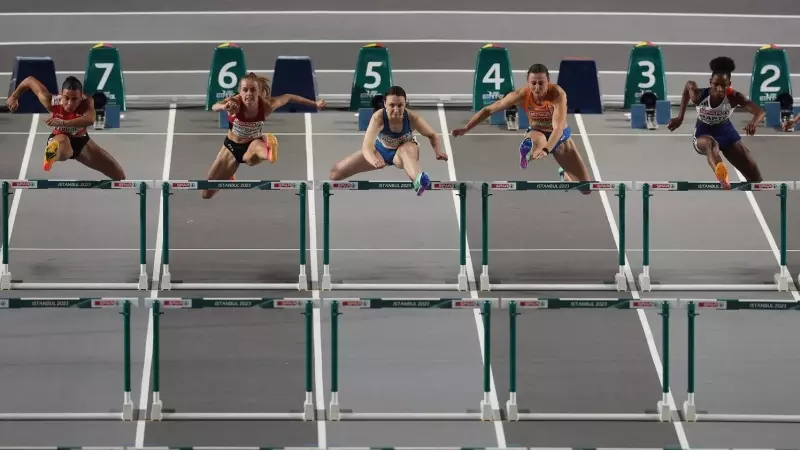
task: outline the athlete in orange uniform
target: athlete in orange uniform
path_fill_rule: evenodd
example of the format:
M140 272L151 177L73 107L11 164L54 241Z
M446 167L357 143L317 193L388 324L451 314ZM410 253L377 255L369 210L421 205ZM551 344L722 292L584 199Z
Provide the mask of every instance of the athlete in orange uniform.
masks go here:
M41 103L52 115L43 121L53 129L47 141L43 165L44 171L50 171L55 162L73 159L103 174L113 180L125 180L125 173L117 161L106 151L94 142L88 135L87 127L94 124L95 118L94 99L84 95L82 83L76 78L70 75L63 83L60 95L54 97L42 83L33 77L26 78L9 97L7 101L10 110L15 111L18 107L19 96L29 89L36 95Z
M287 94L272 98L268 79L250 72L240 81L240 93L213 105L212 110L216 112L223 111L228 112L229 129L222 147L207 174L207 180L224 180L235 179L235 174L241 162L252 167L264 161L275 163L278 158L278 140L272 133L261 134L264 123L271 113L289 102L301 103L321 109L327 104L323 99L315 102L293 94ZM201 198L210 199L218 191L204 190Z
M527 86L519 88L490 105L483 108L473 116L464 128L454 129L451 134L455 137L463 135L496 112L504 111L514 106L520 106L528 117L530 125L520 146L520 166L525 169L529 160L542 158L552 153L560 167L559 171L562 178L568 181L591 181L590 174L572 138L567 121L567 95L557 84L551 83L548 69L543 64L533 64L527 73Z

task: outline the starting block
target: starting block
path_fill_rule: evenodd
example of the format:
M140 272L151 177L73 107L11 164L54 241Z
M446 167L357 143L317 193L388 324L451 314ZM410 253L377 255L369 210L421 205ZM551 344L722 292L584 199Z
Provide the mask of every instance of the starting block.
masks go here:
M99 43L90 49L88 54L83 84L85 92L94 92L95 107L97 114L94 127L97 131L106 128L120 128L121 113L127 110L125 85L120 57L118 49L108 44Z
M315 75L311 59L306 56L299 56L295 57L287 56L279 56L275 62L273 80L271 91L271 95L276 97L285 94L293 94L316 102L317 94ZM290 102L275 111L278 112L302 113L307 112L312 113L317 111L316 106L308 106Z
M519 114L519 110L516 106L503 111L501 111L491 115L489 119L489 125L505 125L509 131L516 131L520 129L527 129L529 126L529 122L527 114Z
M54 61L49 57L16 57L9 87L8 93L9 97L26 78L31 76L37 79L46 87L51 94L56 95L59 93L59 87L56 76L56 71ZM29 90L19 96L19 105L16 113L27 114L39 113L46 115L47 111L33 92Z
M640 96L640 103L631 104L631 128L654 130L658 128L658 125L664 125L668 124L671 117L671 105L669 100L658 100L657 95L651 92L646 92Z
M359 131L366 131L369 125L369 123L374 112L383 107L384 100L382 95L378 94L379 95L374 95L371 99L371 107L362 107L358 108L358 127Z
M767 102L764 104L766 115L765 119L767 128L779 128L783 129L783 123L786 121L791 119L800 112L800 106L794 106L793 97L788 93L784 92L777 96L777 102ZM797 125L790 131L793 131L799 129Z
M558 84L566 93L568 98L568 112L582 114L603 114L602 100L600 92L599 77L596 61L588 59L571 58L562 60L559 67Z

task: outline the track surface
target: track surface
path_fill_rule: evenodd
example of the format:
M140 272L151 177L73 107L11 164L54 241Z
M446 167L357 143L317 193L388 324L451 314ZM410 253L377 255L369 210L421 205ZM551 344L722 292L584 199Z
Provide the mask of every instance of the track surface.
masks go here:
M746 424L396 422L138 422L0 422L0 445L540 446L705 447L797 447L796 425ZM161 327L162 398L165 407L183 412L283 412L301 409L304 389L303 318L297 310L165 311ZM519 319L519 406L537 412L641 412L655 408L660 396L660 378L652 351L662 352L660 317L651 311L525 311ZM340 319L340 400L342 408L375 412L475 410L481 398L481 328L473 311L346 311ZM0 412L110 411L122 406L121 320L116 311L7 311L0 316ZM407 192L339 192L332 198L331 267L335 282L453 282L458 270L458 223L450 192L429 192L420 199ZM773 193L657 193L652 202L652 274L655 282L768 283L779 266L770 240L779 239L778 202ZM138 273L136 197L130 192L21 191L10 242L13 278L31 281L126 281ZM209 202L194 191L172 195L172 273L187 281L291 281L297 270L297 199L289 192L224 192ZM490 262L492 280L510 282L594 282L612 279L617 266L612 226L600 194L497 192L491 197ZM698 317L697 407L712 412L794 414L799 395L792 375L800 368L796 319L792 314L715 312ZM212 113L177 111L128 112L122 129L91 134L123 164L130 179L202 179L223 140ZM618 114L570 117L573 136L597 180L709 180L707 164L691 150L691 112L681 130L635 133ZM279 164L240 169L238 179L325 179L332 164L359 147L361 139L352 113L328 112L322 114L273 116L268 127L282 140ZM427 143L422 142L422 164L435 180L554 180L557 168L551 158L520 171L515 153L521 135L484 125L465 137L451 140L451 164L435 161ZM663 19L636 33L617 16L597 17L597 28L615 36L586 35L585 18L553 17L547 37L504 31L506 38L525 39L665 39L716 42L748 42L756 36L746 26L727 28L721 41L721 19ZM0 116L1 178L94 179L96 174L72 162L58 164L50 174L42 172L40 158L48 130L35 116ZM211 44L121 46L126 70L207 69ZM555 67L562 56L585 55L597 58L602 70L624 71L629 45L511 45L514 68L524 70L534 59ZM392 44L394 66L403 69L471 69L476 44ZM250 64L268 69L279 54L311 54L317 70L352 69L358 44L247 45ZM794 180L798 157L793 136L761 130L746 141L768 180ZM136 16L119 19L131 39L160 39L158 33L192 34L192 39L232 39L202 28L208 16L160 18ZM754 48L664 46L668 71L694 71L702 83L710 57L728 53L747 72ZM130 94L202 94L205 75L172 76L144 74L129 76ZM140 307L133 315L133 396L139 408L148 409L152 396L141 396L143 370L150 367L148 310ZM492 317L492 369L496 398L502 406L508 398L508 319L503 310ZM61 71L83 70L86 45L32 46L0 47L4 72L15 54L54 56ZM330 314L324 309L315 321L314 339L323 345L314 366L316 405L321 410L330 400ZM469 94L471 74L399 74L396 80L413 92ZM679 406L686 393L686 317L677 311L672 318L672 391ZM634 276L641 271L641 200L635 191L628 196L628 256ZM486 16L475 26L436 29L410 21L420 32L477 39L493 39L503 17ZM472 271L480 273L480 198L470 191L467 223ZM15 17L0 35L3 41L48 40L44 32L30 33L42 17ZM158 258L159 197L151 190L147 208L148 274ZM430 124L442 133L469 120L469 111L445 108L423 112ZM321 273L321 195L313 199L310 271ZM154 291L155 296L311 296L312 292ZM647 297L793 298L791 294L740 292L648 293ZM207 10L212 2L141 2L131 6L141 10ZM776 19L760 29L791 45L797 19ZM326 292L323 296L463 296L457 292L380 292ZM609 292L501 292L493 296L615 297ZM328 74L319 85L323 93L346 94L350 74ZM21 292L25 296L142 296L151 292ZM305 16L304 33L320 33L340 18ZM56 33L61 40L106 39L79 26ZM699 12L711 5L681 2L660 5L660 11ZM248 31L241 26L232 37L283 38L281 30ZM798 230L800 198L790 193L788 230ZM796 241L790 232L788 268L795 276L800 270ZM355 179L400 180L403 173L389 169ZM606 95L622 94L622 75L605 75L611 82ZM580 11L600 6L586 2L562 2L563 10ZM443 9L486 9L486 2L464 2ZM296 9L324 9L326 2L294 2ZM782 2L774 11L800 13L797 2ZM725 12L746 13L745 2L730 2ZM670 92L677 93L686 76L670 77ZM43 1L36 10L61 10L62 6ZM640 7L636 2L619 2L613 11ZM607 195L610 211L617 221L616 197ZM74 11L92 11L89 3L72 3ZM580 24L584 37L569 31L566 24ZM242 23L258 26L266 19L244 18ZM426 8L427 2L407 2L408 9ZM351 1L347 10L374 6ZM683 31L686 21L705 22ZM259 8L254 1L239 8Z

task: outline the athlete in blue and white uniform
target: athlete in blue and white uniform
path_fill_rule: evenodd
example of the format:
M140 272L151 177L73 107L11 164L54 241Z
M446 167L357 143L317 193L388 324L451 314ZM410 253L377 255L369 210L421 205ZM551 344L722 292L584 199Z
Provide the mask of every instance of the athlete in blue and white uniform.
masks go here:
M700 89L694 81L688 81L683 92L679 115L671 119L668 128L672 132L682 124L689 99L697 108L697 119L693 136L694 148L698 153L707 157L708 163L714 171L716 177L725 189L730 189L728 170L721 158L720 153L737 169L742 173L748 182L761 182L762 178L759 168L752 158L740 135L730 119L736 107L743 107L753 115L752 120L743 128L749 137L755 134L757 124L764 119L765 111L741 93L731 87L731 75L735 68L735 62L727 57L717 57L709 63L712 72L708 88Z
M356 174L383 168L387 165L393 165L403 170L412 181L417 195L421 195L430 185L430 176L425 172L421 171L419 163L419 144L414 135L415 130L427 137L436 155L437 160L448 160L447 155L442 151L440 141L436 132L420 115L406 108L407 100L405 91L400 86L392 86L385 95L382 106L373 104L375 111L366 130L361 149L334 164L329 174L329 180L341 180L350 178Z

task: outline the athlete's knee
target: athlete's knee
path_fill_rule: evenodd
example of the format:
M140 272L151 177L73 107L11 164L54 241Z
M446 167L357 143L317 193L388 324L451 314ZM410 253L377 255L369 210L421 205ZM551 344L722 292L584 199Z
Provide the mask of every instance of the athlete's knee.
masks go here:
M339 181L343 179L344 165L343 161L339 161L334 164L330 170L328 175L328 179L332 181Z
M406 154L412 156L418 156L418 152L419 148L416 142L409 141L404 143L399 146L396 153L399 154Z
M204 199L210 199L215 195L216 191L208 190L205 190L201 191L201 198Z

